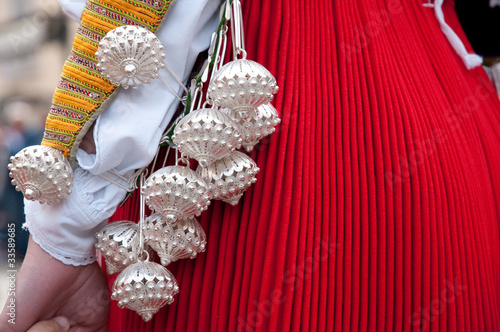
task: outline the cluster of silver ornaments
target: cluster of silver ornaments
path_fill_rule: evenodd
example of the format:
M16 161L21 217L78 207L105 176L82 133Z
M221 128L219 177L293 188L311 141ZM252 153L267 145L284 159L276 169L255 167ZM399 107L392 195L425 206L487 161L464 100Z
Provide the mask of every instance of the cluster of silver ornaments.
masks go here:
M17 191L22 191L25 197L29 200L37 200L41 203L52 204L56 204L65 199L71 194L71 190L73 183L73 172L70 164L61 152L54 148L46 146L37 145L25 148L15 155L10 158L10 164L7 166L10 171L9 176L14 179L11 182L15 187Z
M144 230L145 240L147 244L157 252L162 264L165 266L180 259L195 258L199 252L205 252L206 242L206 236L200 224L195 218L191 217L181 219L173 224L169 223L161 214L153 214L145 220Z
M166 268L159 264L147 260L138 262L125 268L118 276L114 283L111 298L118 301L118 306L122 308L127 308L136 311L146 322L150 320L155 313L165 305L170 304L174 301L174 296L180 291L175 277Z
M169 223L174 223L180 218L184 218L194 216L199 216L203 211L207 209L210 203L207 186L203 179L198 174L187 167L175 165L165 167L153 173L147 180L143 188L146 203L152 210L163 215Z
M97 242L95 246L101 253L106 260L107 272L110 275L120 272L125 268L137 261L139 245L139 226L135 223L131 221L116 221L108 224L96 234Z
M197 171L208 184L211 198L221 200L232 205L236 205L246 189L256 182L256 175L260 170L252 159L243 153L236 151L222 159L218 160L207 168L198 167Z
M117 300L120 307L133 309L147 321L162 307L173 302L173 297L179 289L173 276L164 266L140 258L144 243L155 250L165 266L180 259L193 258L205 250L207 239L202 227L195 218L208 208L211 199L218 199L235 206L246 190L255 182L259 168L249 156L236 150L242 146L249 152L264 137L273 133L280 120L277 112L270 103L278 89L275 79L265 67L253 61L247 60L241 31L235 49L235 55L243 53L243 58L232 61L217 69L220 64L214 64L214 72L207 90L207 103L214 107L193 110L180 120L173 131L172 139L187 167L176 165L164 167L150 175L141 188L141 226L120 225L103 229L98 235L98 248L106 259L111 273L131 264L122 271L113 285L112 299ZM105 37L100 43L98 55L100 71L115 84L135 86L139 83L148 83L149 79L158 77L158 70L163 67L163 49L155 37L135 27L124 27ZM241 19L241 6L237 0L226 2L226 6L233 6L235 21ZM187 157L197 160L199 165L196 173L189 168ZM144 203L155 213L144 219ZM234 24L235 30L241 29L242 23ZM196 92L191 103L195 106ZM224 58L210 56L209 59ZM131 235L125 241L125 234Z
M214 108L203 108L190 113L182 119L176 127L172 139L181 153L197 160L202 167L207 167L213 162L226 156L233 151L241 146L242 139L237 126L229 116Z
M127 89L129 86L136 87L140 84L149 84L151 80L159 77L158 71L165 67L164 60L166 56L163 52L163 46L155 35L148 30L142 27L128 25L116 28L107 33L105 37L100 41L98 50L95 54L98 61L97 68L101 71L102 75L109 79L113 84L122 86Z
M144 240L149 238L141 233L149 229L143 225L143 208L140 225L126 221L110 223L96 235L97 239L96 246L106 260L108 274L120 272L113 286L112 297L120 307L136 311L145 321L149 321L160 308L173 302L173 297L179 290L176 280L168 270L159 264L139 259L144 249ZM150 241L155 247L164 263L183 258L187 255L194 257L205 248L206 241L204 232L195 219L181 220L176 223L177 219L186 215L199 215L209 205L208 189L201 177L187 167L172 166L161 170L152 175L141 190L141 208L143 194L148 205L154 210L165 214L165 227L161 228L167 240L172 239L168 244L157 236ZM155 35L144 28L133 26L122 26L111 31L101 40L96 56L98 62L97 66L103 75L116 85L137 87L140 83L149 84L151 79L159 78L159 70L165 67L163 47ZM163 243L165 251L160 250Z

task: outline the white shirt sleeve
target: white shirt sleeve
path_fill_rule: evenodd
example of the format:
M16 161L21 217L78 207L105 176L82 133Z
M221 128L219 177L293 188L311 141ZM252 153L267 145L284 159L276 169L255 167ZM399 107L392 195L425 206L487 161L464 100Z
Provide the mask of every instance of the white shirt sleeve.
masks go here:
M96 145L96 155L90 155L79 148L75 157L80 165L74 168L74 184L71 195L64 201L57 205L49 206L25 200L26 226L30 232L34 241L55 258L66 264L77 265L91 264L95 259L94 235L107 221L126 194L125 190L98 176L111 170L120 175L128 177L137 169L148 165L154 157L162 134L172 117L178 105L178 101L174 95L161 80L153 80L151 84L120 91L108 108L99 117L94 128L94 138ZM166 56L166 64L186 83L198 54L208 48L212 34L215 30L218 22L218 10L221 0L177 0L157 36L163 45ZM82 9L81 1L69 0L61 0L64 10L73 17L80 17ZM181 95L182 89L165 69L160 72Z
M72 19L78 22L79 22L85 6L86 4L86 0L59 0L59 2L65 14Z

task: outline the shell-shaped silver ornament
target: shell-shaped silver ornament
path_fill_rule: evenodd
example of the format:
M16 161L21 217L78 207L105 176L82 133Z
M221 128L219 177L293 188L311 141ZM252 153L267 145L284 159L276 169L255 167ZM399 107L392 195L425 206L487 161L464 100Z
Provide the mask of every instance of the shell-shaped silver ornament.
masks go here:
M154 214L145 219L144 233L146 243L157 252L162 264L165 266L180 259L195 258L199 252L205 252L206 242L206 236L203 229L197 220L193 217L179 219L175 224L170 224L161 214Z
M100 41L98 50L95 54L98 61L97 68L101 71L102 75L109 79L113 84L123 86L126 90L129 86L136 87L140 84L149 84L151 80L159 77L158 71L165 66L164 62L165 56L162 44L154 34L145 28L136 26L126 25L114 29L108 32L104 38Z
M173 303L175 295L180 291L176 280L172 273L160 264L151 262L147 261L140 261L125 268L118 276L113 285L112 290L111 299L118 301L119 308L127 308L135 311L142 317L145 322L149 321L156 312L165 305Z
M22 191L26 199L31 200L37 200L41 203L45 203L49 205L58 203L65 199L71 194L71 190L73 183L73 172L70 163L59 150L47 146L37 145L27 147L11 157L8 167L10 171L9 176L14 179L11 182L15 187L17 191Z
M121 271L133 263L137 262L137 258L139 246L139 228L137 224L131 221L117 221L108 224L99 231L96 235L97 242L95 246L102 254L106 261L107 273L111 275Z
M278 90L275 78L265 67L254 61L243 59L238 59L227 63L223 66L214 74L207 91L208 99L212 101L214 105L223 108L229 108L243 118L250 116L254 109L271 101L274 95Z
M252 159L245 154L238 151L236 151L228 156L217 161L207 168L198 168L196 172L200 173L208 185L211 198L221 200L232 205L236 205L241 197L251 184L256 182L256 175L260 170Z
M169 223L174 223L180 218L184 218L194 216L199 216L210 204L207 185L197 173L186 167L175 165L165 167L153 173L146 181L143 187L143 191L146 203L152 210L163 215Z
M231 117L214 108L203 108L194 111L185 116L178 124L175 129L172 139L177 146L180 152L185 155L197 160L202 167L207 167L213 162L226 156L233 151L241 146L242 139L237 126L231 118Z
M266 136L271 134L275 131L275 127L281 122L277 110L269 103L257 107L249 117L245 119L238 116L234 116L234 113L229 109L221 109L222 112L232 116L234 121L239 125L239 130L242 137L242 145L246 151L251 151L256 144L258 144L260 140Z

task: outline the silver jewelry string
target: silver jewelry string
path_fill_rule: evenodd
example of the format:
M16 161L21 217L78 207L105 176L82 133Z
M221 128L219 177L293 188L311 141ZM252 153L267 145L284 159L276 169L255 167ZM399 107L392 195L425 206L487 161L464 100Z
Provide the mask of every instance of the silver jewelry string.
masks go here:
M149 257L149 254L144 249L144 236L143 231L145 219L145 201L143 191L144 178L144 174L143 172L140 176L140 191L139 189L140 197L140 209L139 230L139 242L138 261L140 257L142 257L143 253L146 253L147 256L146 261Z

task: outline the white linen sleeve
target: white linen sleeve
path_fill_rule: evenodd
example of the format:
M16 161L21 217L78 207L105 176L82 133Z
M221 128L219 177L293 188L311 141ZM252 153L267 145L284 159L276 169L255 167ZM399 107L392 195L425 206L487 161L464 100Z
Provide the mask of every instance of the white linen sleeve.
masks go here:
M120 175L128 177L137 169L148 165L154 157L161 136L172 117L178 105L178 101L174 95L161 80L153 80L151 84L120 91L108 108L97 119L93 132L97 153L91 156L79 148L76 155L79 166L74 168L74 186L68 199L57 205L51 206L25 200L26 226L30 232L34 241L55 258L68 265L85 265L95 261L94 235L114 212L116 207L126 194L125 190L97 175L106 174L111 170ZM164 47L166 63L179 77L182 81L186 82L199 53L208 48L212 33L216 30L220 0L177 0L161 29L157 34ZM160 72L180 94L183 88L164 69ZM77 3L70 0L62 0L60 4L71 3ZM78 15L77 9L72 9L73 15Z
M65 14L69 17L75 21L79 22L82 13L86 4L86 0L59 0L59 2Z

